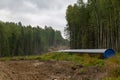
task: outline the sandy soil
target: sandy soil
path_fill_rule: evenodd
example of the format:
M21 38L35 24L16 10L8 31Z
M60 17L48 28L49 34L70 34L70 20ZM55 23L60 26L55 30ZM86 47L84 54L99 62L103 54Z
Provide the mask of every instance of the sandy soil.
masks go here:
M95 66L89 67L83 67L82 65L71 62L65 61L47 61L31 60L21 60L17 61L0 61L0 80L101 80L106 74L102 71L101 71L100 67Z

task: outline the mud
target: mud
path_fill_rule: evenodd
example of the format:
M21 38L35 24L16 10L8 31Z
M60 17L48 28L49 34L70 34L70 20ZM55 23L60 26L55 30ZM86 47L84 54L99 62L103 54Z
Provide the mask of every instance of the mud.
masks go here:
M106 75L105 72L102 71L100 67L94 66L88 67L84 67L80 64L75 63L66 61L47 61L31 60L21 60L17 61L0 61L0 80L100 80Z

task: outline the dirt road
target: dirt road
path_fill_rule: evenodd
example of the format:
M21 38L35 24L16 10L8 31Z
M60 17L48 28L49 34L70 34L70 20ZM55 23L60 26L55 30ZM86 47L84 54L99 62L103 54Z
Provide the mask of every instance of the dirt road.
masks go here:
M99 67L95 66L91 67L84 67L81 65L76 63L65 61L47 61L31 60L22 60L18 61L0 61L0 80L101 80L102 77L106 75L101 76L98 74L104 74Z

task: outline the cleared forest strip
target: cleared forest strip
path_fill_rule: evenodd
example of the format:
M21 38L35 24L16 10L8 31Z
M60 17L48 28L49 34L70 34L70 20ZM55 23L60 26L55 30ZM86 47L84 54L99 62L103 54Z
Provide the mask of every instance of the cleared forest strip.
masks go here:
M24 56L12 57L8 57L0 58L0 79L3 80L19 80L17 79L21 78L21 80L34 80L34 79L38 80L42 79L43 80L55 79L59 80L64 79L71 80L81 80L85 79L98 80L119 80L120 76L120 55L118 54L115 56L111 58L107 59L100 59L95 57L91 57L88 55L75 55L77 54L72 55L67 53L58 53L54 52L56 53L51 53L35 56ZM14 77L15 76L17 77ZM77 79L76 78L77 76Z

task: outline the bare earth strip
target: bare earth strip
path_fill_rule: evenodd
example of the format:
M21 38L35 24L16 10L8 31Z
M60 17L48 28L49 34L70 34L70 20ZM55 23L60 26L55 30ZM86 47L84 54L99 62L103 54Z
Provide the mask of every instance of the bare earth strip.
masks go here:
M18 61L0 61L0 80L101 80L106 74L102 71L101 71L99 67L95 66L89 67L84 67L81 65L76 63L65 61L47 61L31 60L22 60ZM103 76L100 76L101 74ZM100 75L98 75L99 73Z

